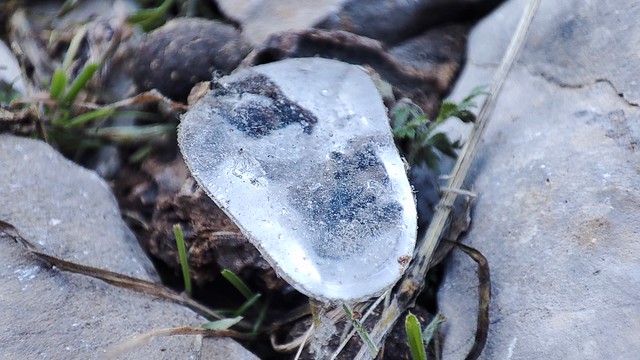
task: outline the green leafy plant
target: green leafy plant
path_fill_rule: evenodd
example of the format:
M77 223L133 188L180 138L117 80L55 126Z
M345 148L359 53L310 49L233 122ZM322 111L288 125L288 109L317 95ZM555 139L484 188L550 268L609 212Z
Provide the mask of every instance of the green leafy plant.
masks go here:
M188 262L186 252L186 245L185 245L183 232L181 227L178 223L173 226L173 231L176 242L177 247L179 256L179 260L181 267L185 289L186 294L191 297L192 293L192 289L191 280Z
M458 103L447 100L443 100L439 113L435 120L430 120L417 105L410 102L402 102L391 111L393 136L407 161L413 166L425 164L432 168L437 168L440 158L438 151L455 159L457 149L461 148L460 141L451 141L445 133L437 131L437 128L449 118L457 118L466 123L475 121L475 116L471 110L477 106L474 100L480 95L485 94L484 87L476 87L468 96Z

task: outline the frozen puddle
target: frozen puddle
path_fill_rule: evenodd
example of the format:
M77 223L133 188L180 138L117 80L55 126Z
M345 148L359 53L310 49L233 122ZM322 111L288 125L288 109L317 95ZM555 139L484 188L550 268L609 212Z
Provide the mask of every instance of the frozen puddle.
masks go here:
M237 224L281 276L306 295L324 301L362 300L381 293L395 283L407 266L414 249L417 225L414 198L400 157L393 142L385 108L372 81L362 68L337 61L318 58L286 60L242 70L213 84L213 90L183 117L179 130L178 139L184 157L193 175L210 196Z

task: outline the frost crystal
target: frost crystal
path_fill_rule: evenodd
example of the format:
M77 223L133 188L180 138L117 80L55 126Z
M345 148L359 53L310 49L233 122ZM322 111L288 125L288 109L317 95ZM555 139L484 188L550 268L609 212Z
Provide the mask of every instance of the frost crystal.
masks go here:
M402 162L393 142L385 109L373 83L361 67L319 58L285 60L240 71L213 84L211 92L185 115L180 126L178 138L183 155L193 175L211 197L237 224L281 276L306 295L324 301L343 301L362 300L381 293L393 284L403 272L413 251L416 233L416 213L414 199Z

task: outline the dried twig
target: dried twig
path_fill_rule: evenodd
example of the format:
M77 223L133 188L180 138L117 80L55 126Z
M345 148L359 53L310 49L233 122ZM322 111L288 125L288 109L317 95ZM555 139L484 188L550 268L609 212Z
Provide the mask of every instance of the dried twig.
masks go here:
M399 282L397 294L382 314L379 321L370 332L371 337L376 345L380 345L403 313L414 304L415 299L424 286L424 278L429 266L432 255L440 240L449 220L450 213L457 195L454 191L447 191L443 195L435 210L434 216L424 237L419 241L414 262ZM531 22L539 4L539 0L531 0L519 23L516 31L498 69L495 74L491 87L480 111L471 134L460 155L446 187L450 189L461 189L472 162L475 157L480 140L488 123L489 117L493 110L498 96L508 74L523 44ZM363 345L355 359L365 359L369 349Z

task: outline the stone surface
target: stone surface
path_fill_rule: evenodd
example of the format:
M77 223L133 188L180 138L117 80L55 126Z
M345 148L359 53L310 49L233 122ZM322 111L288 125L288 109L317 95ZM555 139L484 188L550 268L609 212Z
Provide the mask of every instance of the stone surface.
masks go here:
M106 351L139 335L155 329L185 325L198 326L206 321L190 310L178 305L107 284L88 277L48 268L27 253L23 246L4 236L0 236L0 341L0 359L47 358L57 359L70 358L94 359L104 358ZM94 173L74 165L42 142L0 134L0 219L14 225L23 236L48 253L70 261L93 266L148 280L157 279L150 263L121 219L117 205L106 184ZM191 336L158 337L117 357L125 359L170 359L196 357L219 359L231 359L225 349L235 347L233 358L251 359L255 357L230 339L218 339L215 346L208 344L211 339L200 340Z
M13 90L23 95L26 94L26 89L22 78L20 66L15 56L10 49L5 43L4 41L0 41L0 91L4 91L5 87L11 85Z
M635 103L638 89L634 82L640 62L631 47L640 36L634 20L640 11L634 1L588 3L575 0L561 3L542 2L525 49L505 85L486 134L471 176L474 191L478 192L471 230L464 242L480 250L487 258L491 267L493 291L488 342L482 358L487 359L632 359L640 352L640 234L640 162L637 146L640 136L640 111ZM475 264L459 252L453 252L439 298L439 306L446 316L444 359L462 359L473 342L477 298ZM475 86L489 83L491 75L504 51L525 3L518 0L509 2L476 28L470 37L469 63L453 96L459 100Z
M166 96L176 100L186 100L191 89L198 82L211 80L214 71L224 75L229 74L252 49L240 36L240 32L231 26L215 21L196 18L176 18L148 34L136 50L132 68L132 74L137 84L141 90L157 89Z
M329 30L342 30L381 41L386 45L392 46L421 34L425 31L444 25L468 23L473 22L483 17L504 0L379 0L257 0L249 1L215 0L224 15L240 24L243 29L243 35L254 45L260 44L272 35L288 31L299 31L316 27Z
M344 0L255 0L251 1L215 0L221 11L229 18L241 24L243 36L254 45L260 44L270 36L279 32L301 30L310 28L323 19L329 14L337 11Z
M50 254L77 263L93 266L147 280L158 280L152 265L143 253L131 231L123 223L115 200L106 184L93 172L74 165L44 143L1 134L0 150L3 178L0 194L3 204L0 208L0 219L15 226L25 238L35 240L39 246Z
M361 68L337 61L318 58L286 60L252 68L222 79L205 99L194 106L182 119L178 136L182 152L192 173L216 203L231 217L282 277L306 295L323 300L352 300L368 298L385 290L399 278L412 255L416 232L416 211L413 196L403 165L393 141L385 109L373 82Z
M261 64L289 58L318 57L332 59L373 69L382 80L392 86L392 94L396 99L409 98L422 108L424 112L433 118L437 115L442 98L450 90L454 76L458 74L464 57L464 45L466 41L466 31L451 32L447 40L436 40L439 30L431 31L398 47L397 53L403 56L411 51L416 52L415 58L398 58L382 45L379 41L343 31L332 31L312 29L303 31L284 33L273 36L244 59L241 66Z
M402 0L346 0L339 11L333 13L317 25L319 28L337 30L343 30L378 40L390 46L397 44L419 35L428 30L444 25L471 23L483 17L504 0L414 0L410 1Z

